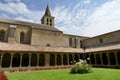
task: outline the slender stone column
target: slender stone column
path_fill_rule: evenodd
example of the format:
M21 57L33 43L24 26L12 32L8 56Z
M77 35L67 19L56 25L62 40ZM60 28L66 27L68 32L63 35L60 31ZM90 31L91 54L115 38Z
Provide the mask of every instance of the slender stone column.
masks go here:
M57 54L54 53L55 57L55 67L57 64Z
M39 53L37 53L37 66L39 66Z
M11 57L10 64L10 68L12 68L12 62L14 53L11 53Z
M20 53L20 67L22 67L22 55L24 54Z
M116 65L119 65L118 61L117 52L115 50L114 54L116 63Z
M103 63L102 53L98 53L100 54L101 65L105 65Z
M3 53L1 53L1 58L0 63L0 67L2 67L2 65Z
M45 56L45 66L50 66L50 53L46 53Z
M29 68L31 65L31 53L29 53Z
M66 54L67 58L67 65L69 65L69 54L68 53Z
M107 55L108 65L110 65L110 61L109 52L107 52L106 55Z
M92 53L94 54L95 64L96 66L97 64L97 59L96 61L97 57L96 59L96 53Z
M61 52L61 65L63 65L63 54Z
M70 64L73 64L74 60L74 54L70 54L72 55L72 62L71 60Z
M89 63L90 65L91 63L91 57ZM91 54L89 52L88 56L89 54L89 58Z

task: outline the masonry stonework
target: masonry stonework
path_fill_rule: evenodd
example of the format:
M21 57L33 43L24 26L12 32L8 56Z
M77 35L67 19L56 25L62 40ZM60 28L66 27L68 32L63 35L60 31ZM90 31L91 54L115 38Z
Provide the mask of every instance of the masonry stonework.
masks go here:
M45 12L41 20L41 24L15 20L8 19L4 19L0 18L0 67L5 70L17 69L22 68L26 69L39 68L44 68L42 69L49 68L65 68L72 66L73 62L76 62L80 60L78 59L85 59L90 58L90 59L89 63L96 67L115 67L119 68L120 66L120 38L119 33L120 35L120 30L101 35L93 37L77 36L75 35L65 34L61 31L59 29L55 28L54 22L54 18L51 14L49 7L48 5Z

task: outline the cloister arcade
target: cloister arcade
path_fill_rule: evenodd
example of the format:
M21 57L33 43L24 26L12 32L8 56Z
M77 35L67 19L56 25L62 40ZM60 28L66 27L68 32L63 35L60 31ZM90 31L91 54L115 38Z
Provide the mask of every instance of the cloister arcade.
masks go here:
M85 55L85 59L87 59L87 57L90 57L90 64L97 66L103 66L108 65L109 66L116 65L120 65L120 51L103 51L101 52L87 53Z
M81 54L77 53L76 54L70 53L48 53L32 52L1 52L0 57L0 67L3 68L9 68L24 67L35 67L37 66L42 67L47 66L45 67L52 66L60 66L67 65L65 66L70 65L72 65L71 61L72 63L75 59L77 62L80 58L83 59L83 56L81 52Z
M1 53L0 56L0 67L3 68L8 68L25 67L34 67L38 66L40 67L59 66L63 66L72 65L71 61L72 62L74 61L78 62L80 58L81 59L87 59L89 57L90 59L89 64L92 64L94 66L101 66L110 65L108 66L116 65L120 65L120 51L105 51L103 52L86 53L56 53L48 52L50 53L36 52L0 52Z

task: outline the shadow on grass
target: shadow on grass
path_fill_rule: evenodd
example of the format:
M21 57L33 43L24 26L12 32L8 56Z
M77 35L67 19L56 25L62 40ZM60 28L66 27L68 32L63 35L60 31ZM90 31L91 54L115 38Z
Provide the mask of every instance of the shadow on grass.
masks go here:
M84 75L93 73L93 71L86 73L75 73L69 72L70 75L81 74L79 75Z

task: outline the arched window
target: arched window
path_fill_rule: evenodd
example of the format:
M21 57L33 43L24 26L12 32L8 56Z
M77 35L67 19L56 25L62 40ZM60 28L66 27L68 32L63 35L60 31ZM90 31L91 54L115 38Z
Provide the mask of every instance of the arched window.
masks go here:
M2 41L3 43L5 35L5 31L1 30L0 33L0 41Z
M50 19L50 22L52 22L52 19Z
M47 19L47 23L49 21L48 17Z
M49 19L47 17L46 21L46 25L49 25Z
M50 19L50 26L52 26L52 19Z
M25 37L25 36L24 32L21 32L20 35L20 43L24 43Z
M69 38L69 46L72 47L72 38Z

